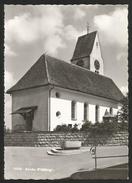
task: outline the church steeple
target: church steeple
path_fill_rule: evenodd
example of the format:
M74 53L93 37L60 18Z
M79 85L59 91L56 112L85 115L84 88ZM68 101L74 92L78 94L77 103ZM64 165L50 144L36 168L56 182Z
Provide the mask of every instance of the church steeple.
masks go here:
M71 60L72 63L82 67L87 68L87 69L97 73L103 74L103 60L101 55L101 51L98 37L97 32L98 31L94 31L94 32L89 33L78 38L78 40L74 51L73 56Z

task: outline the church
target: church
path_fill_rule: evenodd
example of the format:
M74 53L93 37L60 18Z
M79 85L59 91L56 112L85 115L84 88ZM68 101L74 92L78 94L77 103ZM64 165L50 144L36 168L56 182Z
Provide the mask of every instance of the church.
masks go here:
M112 116L116 115L119 107L121 106L121 102L123 95L112 79L104 75L104 61L102 57L100 44L97 31L86 33L88 34L79 37L77 41L73 55L71 59L71 63L66 62L50 56L45 54L42 55L37 61L17 83L6 92L11 95L12 99L12 130L33 131L53 131L57 125L68 124L72 125L77 124L79 128L86 121L90 121L93 123L98 122L102 122L104 117L106 113Z

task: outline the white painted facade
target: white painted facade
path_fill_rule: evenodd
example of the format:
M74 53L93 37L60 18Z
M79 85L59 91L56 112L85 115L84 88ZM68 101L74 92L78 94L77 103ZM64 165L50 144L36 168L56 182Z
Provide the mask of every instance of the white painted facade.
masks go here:
M32 130L35 131L39 130L38 131L42 130L43 131L47 131L48 129L48 96L49 94L48 87L37 87L39 88L35 88L24 90L13 92L12 97L12 112L13 112L19 109L19 108L31 106L35 106L39 107L37 109L34 113L34 118L32 123L33 125ZM13 114L12 117L12 128L15 129L15 126L18 125L25 125L26 121L24 119L22 115L18 114Z
M50 107L50 129L51 131L54 130L57 125L68 124L73 124L71 125L78 124L80 128L84 121L84 104L85 102L88 103L88 120L92 122L93 123L95 123L95 106L98 105L99 107L99 122L102 122L106 109L109 111L111 106L113 109L113 113L116 114L118 107L117 103L108 99L106 99L99 97L90 95L75 91L67 90L69 89L64 89L57 87L56 87L51 90ZM72 120L71 115L71 103L72 101L76 101L76 111L77 113L76 120ZM56 98L56 92L59 93L60 97L61 98ZM59 110L60 114L59 116L56 116L56 114Z
M95 60L98 60L100 64L99 74L103 75L104 73L104 65L102 56L101 51L100 44L98 36L98 34L96 34L96 35L92 51L90 55L90 70L94 72L95 72L95 68L94 64Z
M26 90L22 90L18 92L14 92L12 96L12 111L16 111L20 108L30 106L38 106L37 110L35 111L34 116L33 123L32 121L33 126L32 130L35 131L53 131L56 127L58 125L66 124L66 125L70 124L75 125L73 124L78 124L79 129L80 128L84 121L84 103L88 103L88 115L87 120L92 121L90 122L95 123L95 106L98 105L99 107L99 122L102 122L102 119L107 108L108 112L111 106L113 108L113 112L114 116L117 113L118 109L118 104L115 102L110 100L95 96L90 95L75 91L57 87L52 88L46 87L38 87L40 88L35 88ZM14 130L16 125L25 125L26 122L23 117L19 114L14 114L16 115L12 115L12 126ZM71 115L71 103L72 101L76 101L76 120L72 120ZM56 96L56 92L58 92L60 96L58 99ZM58 111L62 114L58 116L55 115Z

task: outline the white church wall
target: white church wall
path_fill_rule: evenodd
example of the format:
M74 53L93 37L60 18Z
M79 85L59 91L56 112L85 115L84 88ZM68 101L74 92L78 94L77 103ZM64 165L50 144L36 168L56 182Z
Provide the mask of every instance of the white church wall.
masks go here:
M106 109L108 109L108 112L110 107L117 108L117 103L114 102L110 100L99 97L86 94L75 91L67 90L69 89L64 89L57 87L55 87L51 92L51 106L50 110L51 130L52 130L57 126L55 125L66 124L83 124L84 112L84 104L86 101L89 105L89 115L88 119L93 123L95 123L95 106L97 105L101 106L99 108L99 121L101 122ZM71 101L76 101L77 103L77 120L71 120ZM56 112L59 111L61 112L61 116L60 117L56 117ZM56 92L58 92L60 96L60 98L56 98Z
M95 72L94 61L97 59L99 61L100 65L99 73L103 75L104 73L104 65L101 53L100 43L99 42L98 35L96 35L95 41L93 47L93 49L90 56L90 70L94 72ZM96 46L96 44L97 42L98 46Z
M23 107L34 106L38 106L38 107L34 114L33 126L33 130L48 130L48 94L48 88L46 87L39 87L41 88L36 88L24 90L22 90L18 92L14 92L12 95L12 111L14 111L18 109ZM20 114L16 114L12 115L12 125L14 129L15 125L25 124L25 120L24 119Z
M89 121L92 121L90 122L95 123L95 105L91 104L89 104Z
M72 120L71 117L71 100L69 100L54 98L52 96L51 101L51 108L50 106L51 114L51 122L50 129L51 131L54 130L57 125L59 125L66 124L66 125L70 124L74 125L75 123L79 125L78 128L81 124L82 126L83 114L83 103L77 102L77 120ZM57 117L56 114L59 110L60 114L61 112L60 116Z

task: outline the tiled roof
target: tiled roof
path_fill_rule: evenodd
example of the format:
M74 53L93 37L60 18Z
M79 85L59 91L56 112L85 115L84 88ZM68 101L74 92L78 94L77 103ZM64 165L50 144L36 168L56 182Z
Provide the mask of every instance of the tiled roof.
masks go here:
M78 38L78 39L74 52L72 59L72 60L82 57L89 56L93 48L94 43L97 32L97 31L93 32L92 32L88 34L82 36Z
M100 75L81 67L63 61L49 56L47 55L42 55L39 59L23 77L11 88L7 91L7 93L11 93L14 91L41 86L48 85L46 84L51 84L60 87L78 91L89 94L106 98L111 99L116 101L120 101L123 97L123 95L116 85L115 84L110 78Z

